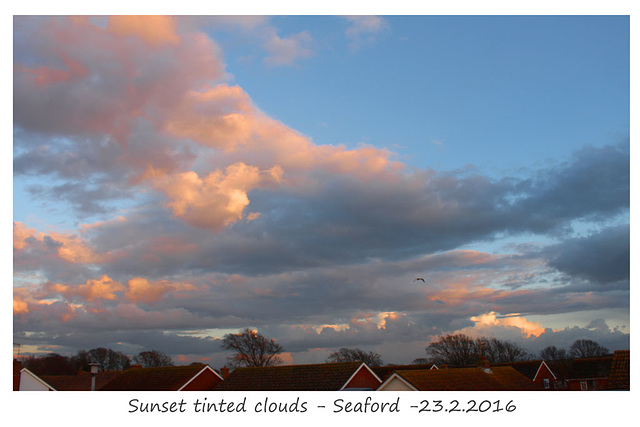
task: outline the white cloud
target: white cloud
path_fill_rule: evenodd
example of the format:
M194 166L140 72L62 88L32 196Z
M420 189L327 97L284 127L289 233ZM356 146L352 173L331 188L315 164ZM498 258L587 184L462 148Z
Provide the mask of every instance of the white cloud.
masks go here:
M370 43L376 41L376 35L387 29L388 25L387 21L383 18L377 16L368 15L364 16L346 16L345 18L350 22L350 26L346 29L346 35L350 42L350 46L352 49L356 49L366 43Z
M297 61L312 56L311 44L313 39L308 31L304 31L285 38L280 37L274 33L270 36L264 44L264 49L270 54L263 61L268 65L273 66L287 66L292 65Z

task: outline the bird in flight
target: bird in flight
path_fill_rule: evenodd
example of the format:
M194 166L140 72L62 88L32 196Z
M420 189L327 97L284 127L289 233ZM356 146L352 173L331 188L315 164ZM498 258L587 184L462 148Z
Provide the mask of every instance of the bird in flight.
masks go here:
M423 281L421 282L426 283L424 279L424 278L419 277L415 279L414 280L413 282L419 281Z

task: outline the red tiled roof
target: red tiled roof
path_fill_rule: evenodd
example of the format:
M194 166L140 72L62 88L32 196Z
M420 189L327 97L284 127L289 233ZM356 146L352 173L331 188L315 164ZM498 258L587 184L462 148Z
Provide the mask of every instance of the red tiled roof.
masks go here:
M343 388L349 380L358 370L363 362L349 362L347 363L332 363L262 367L247 367L237 368L222 382L214 390L235 391L337 391Z
M608 378L610 373L613 356L611 356L588 358L577 358L572 360L567 379L570 380L582 380L589 379Z
M493 366L486 370L480 367L424 370L409 370L395 372L401 377L420 391L500 391L523 390L541 390L540 386L536 384L510 366Z
M541 366L542 362L541 360L532 360L528 361L508 362L492 364L491 367L498 366L511 366L519 372L524 375L528 378L533 381Z
M405 370L420 370L431 369L434 364L412 364L410 365L389 365L385 366L373 367L371 369L383 382L392 375L394 371Z
M197 365L177 366L153 368L132 368L122 372L100 388L100 390L109 391L177 391L204 369L208 365L199 364Z
M609 376L608 389L613 390L630 390L630 349L625 351L615 351L614 354Z
M50 375L40 376L41 379L58 391L91 391L91 374L86 372L81 372L76 375ZM113 378L121 373L121 371L113 371L109 372L99 372L96 376L96 390L98 390Z

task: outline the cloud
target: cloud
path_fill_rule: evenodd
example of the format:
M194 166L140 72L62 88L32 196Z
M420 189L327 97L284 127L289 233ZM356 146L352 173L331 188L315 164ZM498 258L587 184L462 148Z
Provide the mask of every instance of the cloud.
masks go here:
M267 171L261 171L257 168L241 163L234 163L223 171L215 171L201 179L194 171L163 177L155 180L154 186L164 192L169 200L166 205L172 211L175 216L196 227L207 228L217 231L242 218L244 210L249 204L248 192L257 187L280 182L282 178L282 169L277 166Z
M84 284L79 285L53 284L46 284L45 289L52 294L58 294L71 301L77 298L89 302L93 302L97 300L118 300L118 293L124 290L124 285L116 281L105 275L100 278L89 280Z
M260 45L265 54L262 61L266 65L270 67L295 66L302 60L309 58L315 55L313 48L314 39L309 31L303 31L286 36L280 36L278 28L272 25L270 17L250 16L227 16L223 17L192 18L194 17L183 18L181 22L194 27L198 24L216 31L234 31L236 38L240 32L240 39L248 38L254 40L256 44Z
M107 29L111 33L126 37L127 36L133 36L140 39L153 46L166 44L170 44L174 45L180 43L180 37L175 33L176 26L175 19L168 16L113 16L109 18Z
M569 239L561 243L545 248L543 255L547 257L550 266L571 276L578 277L603 284L611 283L623 280L628 282L630 278L630 231L629 224L606 228L590 235Z
M52 232L48 235L40 232L33 228L28 228L21 222L14 222L13 246L14 248L14 264L17 256L19 260L24 260L24 263L35 262L42 257L56 258L63 262L85 264L96 264L103 263L109 260L111 254L103 254L93 251L89 243L76 234Z
M30 27L33 18L21 17L16 20L16 32L21 33L35 32L35 36L27 37L24 48L34 52L51 52L56 54L40 54L37 60L42 64L36 67L18 62L14 67L14 124L25 130L55 133L68 136L109 135L121 144L125 144L137 121L145 117L152 118L157 110L174 104L186 91L223 78L224 74L219 49L201 33L180 34L181 43L174 43L149 46L150 37L167 36L172 18L132 18L110 17L107 30L86 20L57 17L48 19L34 29ZM132 27L130 20L148 19L150 26L143 31L146 38L135 37L143 30L127 32ZM46 78L45 84L39 83L38 75L59 75L56 79ZM156 33L157 24L166 29ZM81 73L71 71L75 69L88 70ZM109 31L110 26L115 25L116 31ZM176 40L177 35L172 34L170 39ZM124 30L129 36L121 37Z
M271 34L265 42L264 47L269 55L263 59L266 65L273 66L291 65L301 59L310 57L314 54L310 47L313 40L309 31L304 31L285 38L280 37L276 34Z
M203 92L192 91L187 93L180 103L170 113L163 126L166 132L179 138L188 138L208 146L230 150L241 144L247 143L252 135L252 128L255 127L254 120L252 116L253 108L247 95L241 88L222 84Z
M531 322L524 317L517 314L513 314L502 316L492 311L492 312L482 314L478 316L471 317L470 320L475 323L473 327L465 328L455 332L475 337L491 337L498 328L510 330L527 338L537 337L546 331L543 326L537 322Z
M630 158L628 141L618 144L599 147L585 147L575 153L569 161L538 171L533 178L523 179L514 186L514 194L518 199L511 210L513 228L525 227L534 232L545 232L565 226L572 220L599 220L628 211L630 200Z
M350 25L346 31L346 35L350 42L350 47L355 50L365 44L376 42L376 35L388 29L388 24L384 18L370 15L372 16L346 16L345 18L349 21Z
M146 279L141 277L137 277L129 280L128 285L128 289L124 295L127 300L134 302L139 302L150 303L159 301L169 292L176 293L174 292L195 291L196 287L187 283L172 283L168 281L150 282Z

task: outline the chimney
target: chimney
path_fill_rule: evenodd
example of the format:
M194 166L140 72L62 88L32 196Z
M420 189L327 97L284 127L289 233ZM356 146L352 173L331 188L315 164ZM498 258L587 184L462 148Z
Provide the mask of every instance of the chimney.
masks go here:
M221 368L220 371L223 378L224 379L226 379L229 375L229 371L230 371L228 367L225 366Z

